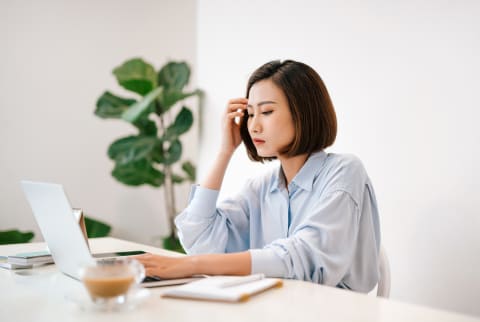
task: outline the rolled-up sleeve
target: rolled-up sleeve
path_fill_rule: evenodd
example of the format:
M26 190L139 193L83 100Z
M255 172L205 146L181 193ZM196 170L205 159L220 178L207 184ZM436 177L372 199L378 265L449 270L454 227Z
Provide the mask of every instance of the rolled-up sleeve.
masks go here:
M230 199L225 200L219 208L216 204L220 191L204 188L195 184L192 188L188 207L180 214L175 218L175 224L178 230L178 234L182 245L188 254L213 253L221 253L245 250L248 249L248 229L249 225L245 202L242 198Z
M326 196L312 207L311 213L302 224L298 225L289 237L275 240L261 249L254 249L250 250L252 258L252 273L264 273L269 276L299 279L334 286L338 284L347 273L354 250L358 232L359 212L357 203L353 200L349 194L343 191L334 191Z

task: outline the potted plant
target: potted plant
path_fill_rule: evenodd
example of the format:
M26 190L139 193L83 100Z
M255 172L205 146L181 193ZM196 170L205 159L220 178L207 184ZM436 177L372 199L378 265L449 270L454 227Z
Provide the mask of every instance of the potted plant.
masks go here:
M181 161L182 151L181 135L185 134L191 127L193 123L193 113L188 107L181 103L188 97L201 95L201 90L183 91L190 78L190 67L184 62L169 61L157 72L152 65L139 58L133 58L112 70L120 86L129 91L134 93L135 97L129 98L117 96L106 90L97 100L95 114L103 119L121 119L128 122L137 129L137 133L116 140L108 147L108 156L116 163L111 173L114 178L124 184L132 186L137 186L146 184L156 187L164 186L165 208L170 224L170 235L164 239L164 248L181 250L175 231L173 220L176 215L174 185L186 181L195 182L195 166L189 161ZM179 164L183 171L179 173L173 166Z
M34 237L34 233L31 231L27 231L23 232L16 229L13 229L5 231L0 231L0 245L6 244L25 243L30 242ZM87 233L88 238L104 237L109 235L111 228L107 223L94 219L90 217L85 217L85 226Z
M0 245L6 244L25 243L26 243L32 240L34 236L34 232L30 231L23 232L15 229L11 229L11 230L4 231L0 231Z

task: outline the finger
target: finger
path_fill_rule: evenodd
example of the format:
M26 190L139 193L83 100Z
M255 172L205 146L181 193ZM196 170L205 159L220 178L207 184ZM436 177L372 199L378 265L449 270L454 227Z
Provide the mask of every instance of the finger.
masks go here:
M158 273L156 269L152 268L145 268L145 275L148 276L156 276L161 277Z
M227 106L227 111L231 111L244 110L248 107L247 106L246 104L231 104Z
M142 265L147 266L153 266L158 264L158 258L153 257L155 256L151 256L145 257L147 256L142 256L142 258L136 258L136 260L140 262Z
M140 262L150 261L154 260L154 257L150 256L143 256L139 257L135 257L134 259Z
M154 263L148 262L150 263L142 263L145 269L150 268L156 268L159 266L155 263Z
M139 261L141 260L138 261L145 267L150 266L154 266L156 265L154 261L144 260Z
M243 111L241 111L236 112L231 112L227 114L227 118L229 119L233 119L237 117L242 117L244 115Z
M132 258L136 260L141 262L149 260L150 260L154 257L150 254L144 254L142 255L132 256Z
M149 258L154 257L154 255L150 253L146 253L144 254L132 256L131 257L135 259Z
M243 97L239 98L230 99L228 102L229 106L231 104L239 103L244 104L246 104L248 101L249 100Z

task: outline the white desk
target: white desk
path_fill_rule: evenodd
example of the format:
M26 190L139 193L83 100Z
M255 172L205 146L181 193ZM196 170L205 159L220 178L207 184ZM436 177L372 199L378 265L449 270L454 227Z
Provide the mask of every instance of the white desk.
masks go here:
M62 274L51 264L34 270L12 271L0 268L0 321L151 321L184 321L195 322L206 321L210 322L241 321L311 321L324 322L346 321L350 322L361 321L397 321L440 322L444 321L467 322L480 322L480 319L448 312L383 299L301 281L286 280L282 288L270 290L251 298L248 302L232 304L161 298L160 294L167 288L152 288L152 297L133 310L117 312L90 312L82 311L73 303L65 299L65 294L83 288L80 283ZM165 250L112 238L90 239L92 251L97 252L136 250L140 249L159 254L169 254ZM45 248L44 243L32 243L0 246L0 254L5 255L21 252L40 250Z

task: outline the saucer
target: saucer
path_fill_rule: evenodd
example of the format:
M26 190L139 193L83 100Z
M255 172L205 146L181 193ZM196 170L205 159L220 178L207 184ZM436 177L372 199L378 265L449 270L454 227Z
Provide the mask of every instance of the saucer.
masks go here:
M117 311L130 310L136 307L151 297L151 293L148 289L140 287L133 288L127 293L125 302L119 303L114 301L100 302L94 302L90 297L88 293L85 289L78 290L78 291L65 294L65 299L70 302L75 304L77 306L82 310L87 311Z

